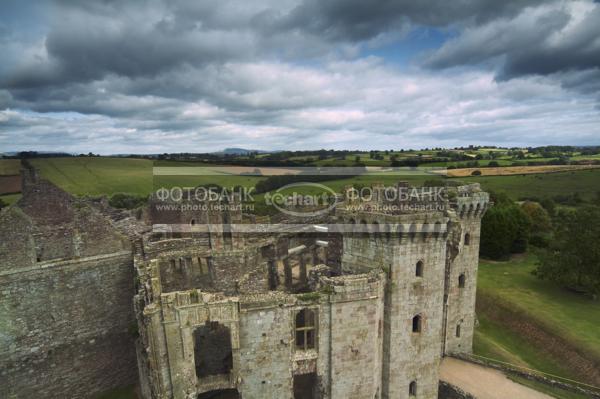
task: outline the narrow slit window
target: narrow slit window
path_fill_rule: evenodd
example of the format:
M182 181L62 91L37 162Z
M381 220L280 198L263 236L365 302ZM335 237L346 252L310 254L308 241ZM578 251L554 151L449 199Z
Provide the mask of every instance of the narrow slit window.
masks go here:
M465 286L466 281L466 277L464 273L462 274L460 274L458 280L458 284L459 288L464 288Z
M420 333L422 329L422 319L421 315L417 315L413 317L412 324L412 332L415 333Z
M421 277L423 276L423 272L424 266L423 261L418 261L416 265L415 274L417 277Z
M409 385L409 396L413 397L417 395L417 385L416 381L411 381Z

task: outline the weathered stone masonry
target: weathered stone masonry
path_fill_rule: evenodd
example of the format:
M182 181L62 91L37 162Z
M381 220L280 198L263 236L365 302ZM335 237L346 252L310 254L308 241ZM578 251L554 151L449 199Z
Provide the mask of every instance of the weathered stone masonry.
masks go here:
M470 352L474 321L474 300L480 220L490 200L476 185L451 189L437 209L424 211L378 211L382 198L360 203L346 195L333 214L320 221L333 226L355 226L349 231L318 233L279 232L251 235L237 234L231 243L213 248L222 236L218 219L211 218L216 225L207 227L203 239L193 233L186 239L175 237L170 233L144 235L135 258L139 290L136 296L136 309L141 334L139 358L143 391L146 398L298 398L436 398L438 394L438 371L440 358L447 353ZM206 328L220 326L231 334L224 354L193 338ZM172 274L192 276L205 266L207 278L184 290L173 290ZM224 361L219 371L211 373L204 369L203 350ZM319 264L325 259L330 265Z
M135 321L131 301L134 280L132 251L127 237L119 233L112 221L88 202L76 199L37 176L33 170L24 170L24 196L17 205L4 210L0 216L0 398L89 398L116 387L131 385L137 381L134 342Z
M476 185L452 188L430 209L402 205L427 205L421 201L383 198L383 185L374 185L376 196L368 201L357 201L346 189L333 213L311 220L302 231L285 227L293 220L278 220L276 227L250 234L236 230L236 226L257 225L258 219L239 210L158 213L153 197L144 222L110 208L104 202L74 198L25 168L23 175L23 199L0 213L0 398L92 398L105 391L139 382L144 399L263 398L313 399L436 398L438 394L438 369L440 358L446 354L471 352L475 320L474 307L481 217L489 205L488 195ZM396 205L395 210L382 210L381 205ZM315 230L313 224L331 227ZM394 190L409 188L400 183Z

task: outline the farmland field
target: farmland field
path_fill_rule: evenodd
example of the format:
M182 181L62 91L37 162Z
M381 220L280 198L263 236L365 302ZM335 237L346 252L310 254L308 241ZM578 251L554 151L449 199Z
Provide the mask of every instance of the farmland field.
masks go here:
M473 172L478 171L480 172L482 176L502 176L524 174L541 174L575 170L580 170L600 168L598 165L543 165L539 166L519 166L497 167L449 169L447 173L449 177L466 177L471 176Z
M14 159L4 159L0 160L0 175L14 175L19 174L20 168L20 160Z
M591 169L589 170L584 170L543 174L518 175L510 176L490 176L470 177L460 178L461 181L468 182L479 182L484 189L499 192L504 192L509 195L512 199L517 200L526 197L535 197L539 198L578 193L585 199L589 200L596 197L597 193L600 192L600 169Z
M87 157L74 157L72 158L56 158L34 159L30 162L40 170L41 175L71 193L78 195L108 195L118 192L122 192L141 195L147 195L152 190L152 161L140 159Z
M42 175L69 192L78 195L109 195L120 192L142 195L147 195L153 191L152 161L140 159L87 157L33 159L32 163L40 169ZM556 173L503 176L476 176L462 177L458 180L466 183L479 182L485 190L503 191L515 200L525 197L541 197L579 193L583 198L588 200L595 197L600 190L600 169L590 169ZM242 185L249 188L265 177L257 176L240 176L223 174L210 176L162 176L157 178L155 183L167 186L177 186L190 187L210 183L226 186ZM390 185L402 180L414 185L422 185L425 181L444 179L444 177L425 174L397 173L371 175L367 174L361 176L341 178L323 183L339 193L346 184L367 185L377 181ZM160 166L209 166L209 165L190 162L161 161ZM4 170L14 170L19 168L17 160L1 160L0 167ZM14 195L3 195L2 200L12 203L18 197Z

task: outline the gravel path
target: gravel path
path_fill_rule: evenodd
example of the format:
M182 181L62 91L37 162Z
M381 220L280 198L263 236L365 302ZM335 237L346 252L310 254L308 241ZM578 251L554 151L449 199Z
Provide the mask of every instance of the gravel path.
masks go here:
M514 382L509 379L500 371L452 358L445 357L442 361L440 373L440 379L458 387L473 395L478 399L505 399L509 398L530 399L552 399L552 397L529 388Z

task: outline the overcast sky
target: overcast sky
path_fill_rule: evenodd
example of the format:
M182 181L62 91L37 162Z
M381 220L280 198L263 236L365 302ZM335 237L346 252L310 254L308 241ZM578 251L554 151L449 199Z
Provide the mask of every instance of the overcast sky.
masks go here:
M557 144L581 145L600 144L600 3L592 1L504 0L356 0L46 1L3 0L0 15L0 151L30 150L109 153L205 152L234 147L271 150L282 149L391 149L486 144L511 146Z

